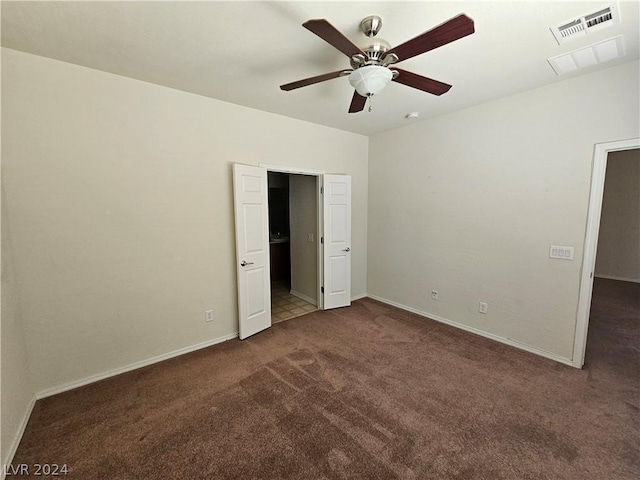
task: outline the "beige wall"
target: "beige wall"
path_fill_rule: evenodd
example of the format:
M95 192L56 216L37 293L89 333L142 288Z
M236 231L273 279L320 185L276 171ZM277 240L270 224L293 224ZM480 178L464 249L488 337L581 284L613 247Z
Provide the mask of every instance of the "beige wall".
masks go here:
M369 189L368 230L368 292L379 297L518 344L565 361L572 358L579 285L594 144L639 136L638 61L596 72L373 136L370 142ZM575 246L575 261L549 259L550 244ZM489 304L488 315L477 314L480 300ZM431 289L439 290L439 300L430 299Z
M291 259L291 290L296 293L301 294L307 299L311 299L317 302L317 279L318 271L317 267L318 257L317 219L318 217L316 177L301 175L289 175L290 203L290 237ZM309 233L313 234L313 241L309 242L308 237Z
M613 152L608 155L596 261L595 272L596 276L640 282L640 149Z
M3 172L26 337L36 391L47 390L237 332L236 284L231 163L289 165L353 175L354 243L352 288L354 295L366 293L366 231L368 138L361 136L4 48L2 54ZM214 309L215 322L204 323L204 310Z
M10 241L9 226L6 220L6 202L3 197L2 205L1 246L2 271L1 276L1 316L2 320L1 337L1 416L0 420L1 430L1 450L0 463L4 466L8 461L19 440L17 436L26 419L34 393L31 380L31 374L20 310L13 263L12 247Z

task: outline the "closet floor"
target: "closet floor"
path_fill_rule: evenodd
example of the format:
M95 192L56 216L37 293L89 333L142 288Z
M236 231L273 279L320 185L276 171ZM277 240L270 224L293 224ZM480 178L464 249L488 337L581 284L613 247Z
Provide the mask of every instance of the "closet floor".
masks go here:
M276 323L303 315L311 312L317 310L316 306L291 294L284 282L271 283L272 310L272 323Z

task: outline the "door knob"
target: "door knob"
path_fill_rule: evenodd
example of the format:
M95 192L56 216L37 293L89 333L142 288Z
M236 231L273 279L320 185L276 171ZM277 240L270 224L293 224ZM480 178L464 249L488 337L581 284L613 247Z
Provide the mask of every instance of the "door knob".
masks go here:
M253 262L247 262L243 260L240 265L244 267L245 266L249 265L253 265L255 263Z
M350 248L348 247L344 249L341 251L348 252L350 251Z

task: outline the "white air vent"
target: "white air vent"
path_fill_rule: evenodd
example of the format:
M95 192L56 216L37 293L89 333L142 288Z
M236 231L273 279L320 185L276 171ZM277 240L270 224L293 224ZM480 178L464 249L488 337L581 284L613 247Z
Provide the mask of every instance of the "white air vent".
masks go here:
M618 8L616 2L609 5L577 18L570 20L550 29L559 44L564 43L575 38L580 37L597 30L620 23Z
M549 58L548 61L558 76L598 64L610 61L625 55L625 48L622 34L617 36L558 56Z

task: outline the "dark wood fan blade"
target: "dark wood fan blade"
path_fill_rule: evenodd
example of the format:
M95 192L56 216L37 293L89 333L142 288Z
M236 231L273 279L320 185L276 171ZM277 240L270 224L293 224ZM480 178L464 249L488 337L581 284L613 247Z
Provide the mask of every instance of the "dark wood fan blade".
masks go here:
M288 91L332 79L351 73L347 70L340 70L304 79L280 86L280 90Z
M474 24L473 20L463 14L461 14L434 28L388 51L387 55L393 53L398 56L398 62L403 61L439 47L474 33Z
M313 19L303 23L303 26L349 57L358 54L362 55L366 58L367 56L361 49L354 44L331 24L326 19Z
M448 84L441 82L407 71L396 68L392 68L400 73L393 81L439 96L447 92L452 86Z
M366 103L367 97L364 97L357 93L357 91L354 91L354 93L349 109L349 113L354 113L359 112L363 110Z

